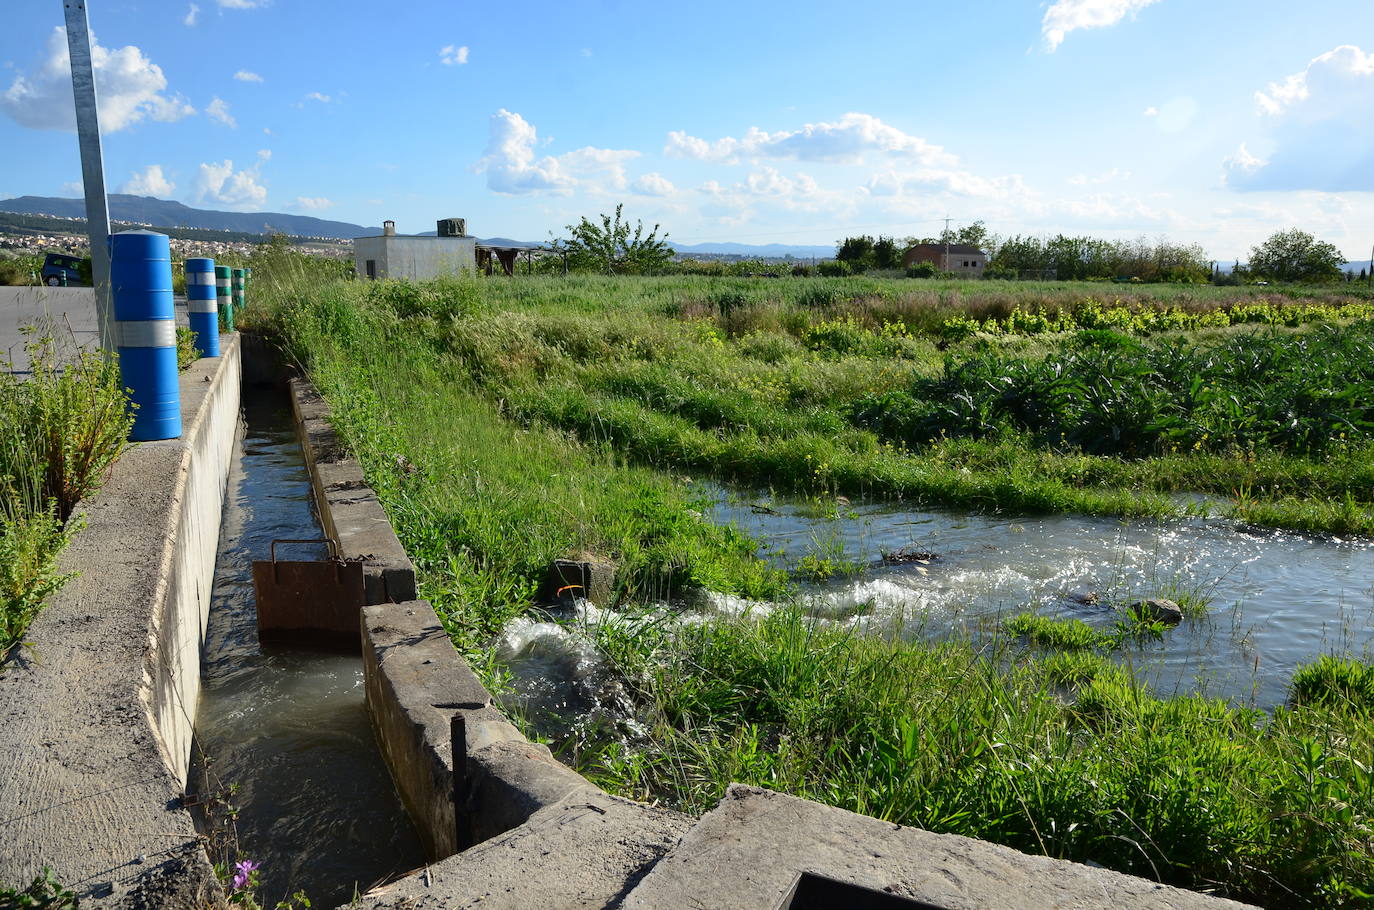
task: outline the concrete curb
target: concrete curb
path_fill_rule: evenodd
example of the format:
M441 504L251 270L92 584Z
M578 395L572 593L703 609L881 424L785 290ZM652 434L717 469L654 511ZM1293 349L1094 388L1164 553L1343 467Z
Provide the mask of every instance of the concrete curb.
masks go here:
M361 559L364 564L365 604L411 601L417 596L414 567L400 543L376 494L365 482L360 464L347 453L328 419L329 407L313 384L304 379L292 378L288 382L293 411L316 499L317 510L326 535L336 539L344 559Z
M492 698L455 650L428 602L368 606L362 610L364 677L367 702L382 752L431 858L437 860L512 829L574 791L592 786L580 775L556 760L545 746L529 742L493 705Z
M455 649L429 603L415 600L415 573L377 497L364 480L360 464L346 453L329 420L329 408L311 382L293 377L288 384L322 527L338 541L344 558L364 558L365 601L361 629L366 698L377 739L396 784L432 859L441 859L512 828L577 789L591 786L583 777L556 760L545 746L531 743L493 705L493 699ZM456 762L453 743L461 743Z
M110 906L204 907L223 898L190 816L182 807L200 679L200 653L208 612L226 478L238 423L241 366L238 337L225 336L220 357L197 362L181 376L183 438L131 446L119 459L99 493L79 506L88 523L61 558L62 569L81 573L52 598L28 631L34 647L11 658L0 678L0 715L6 719L0 752L0 882L26 885L46 866L84 901Z

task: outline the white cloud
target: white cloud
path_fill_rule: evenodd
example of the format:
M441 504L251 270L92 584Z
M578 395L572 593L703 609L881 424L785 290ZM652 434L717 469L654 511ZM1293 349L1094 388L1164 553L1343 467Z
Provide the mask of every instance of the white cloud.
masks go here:
M252 168L235 172L231 159L226 159L221 163L201 163L194 185L192 200L197 203L213 203L241 209L261 208L266 202L267 190L260 182L260 163Z
M636 193L648 196L668 196L677 192L674 184L662 175L656 172L643 174L631 184L631 189Z
M161 165L154 164L147 167L143 171L135 172L131 179L122 185L116 192L142 196L150 196L162 198L170 198L175 190L175 184L165 177Z
M184 25L188 27L192 27L196 25L200 8L196 3L191 3L187 12L183 20Z
M65 182L61 185L61 191L66 195L84 196L84 183L77 181Z
M296 207L308 210L320 210L332 207L335 203L329 199L324 197L304 197L298 196L296 199Z
M1352 83L1367 88L1371 84L1361 81L1374 77L1374 54L1366 54L1358 46L1342 45L1313 59L1303 71L1290 75L1280 82L1270 83L1266 91L1256 91L1255 99L1261 114L1276 115L1289 108L1311 99L1314 86L1318 92L1336 92Z
M311 92L304 96L306 100L312 100L327 104L332 100L330 96L319 92Z
M262 76L255 72L244 70L239 70L232 76L236 80L244 82L262 83L264 80Z
M539 192L570 193L575 186L583 185L593 189L598 188L598 182L587 179L589 175L606 174L612 188L621 189L626 186L624 163L639 156L638 151L603 149L588 146L557 156L536 157L535 148L539 141L536 128L517 113L502 109L491 116L489 140L484 156L473 166L476 173L486 172L488 187L499 193L514 195Z
M800 174L794 179L784 175L773 168L764 166L761 170L750 173L747 177L744 186L750 195L782 197L804 196L814 194L818 188L816 181L808 175Z
M1154 106L1149 106L1143 111L1143 116L1150 117L1156 117L1159 113L1159 109Z
M953 165L957 159L942 148L885 123L872 115L852 112L845 114L838 122L807 124L798 130L769 133L752 126L742 138L725 137L711 142L677 131L670 132L664 153L671 156L713 161L735 162L743 157L850 163L861 162L867 153L879 153L888 157L913 159L927 166Z
M244 10L264 7L268 5L271 0L218 0L219 6L223 8Z
M1153 4L1158 0L1058 0L1047 9L1042 21L1042 34L1048 52L1054 52L1064 40L1068 33L1076 30L1108 27L1116 24L1128 15Z
M232 128L236 128L237 124L235 119L230 113L228 104L216 95L212 100L205 108L206 115Z
M1079 186L1102 184L1116 181L1130 179L1131 171L1125 171L1114 167L1110 170L1096 175L1082 174L1074 175L1068 179L1068 183Z
M1374 191L1374 120L1364 114L1374 96L1374 55L1352 45L1341 45L1311 60L1303 70L1288 76L1255 93L1256 107L1268 135L1257 145L1266 151L1262 158L1249 152L1228 157L1223 163L1226 184L1236 190L1265 190Z
M872 176L866 188L869 194L875 196L918 196L940 193L956 196L1001 199L1027 197L1029 193L1020 174L995 177L983 177L964 170L942 169L921 169L913 172L886 171Z
M261 149L257 152L257 156L260 161L266 161L271 159L273 153L268 149Z
M111 133L124 129L145 118L166 122L178 120L196 112L182 95L166 95L167 81L160 67L150 61L139 48L132 45L113 50L101 46L92 34L92 56L102 130ZM8 89L0 94L0 109L22 125L33 129L75 130L68 46L64 27L56 27L48 36L45 59L32 73L17 75Z
M1243 141L1235 154L1226 158L1223 163L1227 170L1237 170L1247 173L1251 173L1265 166L1269 162L1250 153L1247 149L1246 145Z
M442 63L449 66L462 65L468 63L469 49L467 46L461 46L447 45L439 51L439 56Z

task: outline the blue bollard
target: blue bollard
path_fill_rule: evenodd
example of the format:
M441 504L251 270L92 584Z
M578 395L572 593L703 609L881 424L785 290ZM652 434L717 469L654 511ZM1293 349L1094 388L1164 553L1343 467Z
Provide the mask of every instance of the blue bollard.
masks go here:
M196 350L203 357L220 357L217 295L213 258L192 258L185 261L186 294L190 327L195 337Z
M108 238L111 257L111 293L114 307L115 329L122 383L130 391L131 403L136 406L130 438L133 442L177 438L182 431L169 237L149 231L136 230L114 233Z

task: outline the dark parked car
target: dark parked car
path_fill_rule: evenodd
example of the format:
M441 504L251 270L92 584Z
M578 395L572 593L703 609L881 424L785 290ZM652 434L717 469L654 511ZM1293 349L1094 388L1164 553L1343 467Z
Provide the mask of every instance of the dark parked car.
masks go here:
M47 286L91 286L91 260L63 254L49 253L45 258L40 278Z

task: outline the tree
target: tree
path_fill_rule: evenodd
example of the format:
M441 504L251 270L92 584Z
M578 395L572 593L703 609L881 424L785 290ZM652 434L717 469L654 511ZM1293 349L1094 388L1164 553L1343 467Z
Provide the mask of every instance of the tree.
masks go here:
M847 264L851 272L858 273L874 266L875 262L875 240L870 236L846 237L839 245L836 255L836 259Z
M1344 256L1332 244L1317 240L1313 235L1296 228L1286 231L1276 232L1263 243L1252 249L1248 266L1250 272L1272 280L1284 282L1318 282L1338 280Z
M554 239L551 243L552 249L566 254L570 268L612 274L642 274L662 269L673 258L674 252L666 242L668 234L659 235L660 225L656 224L645 236L642 221L637 220L632 233L629 222L622 219L623 204L618 204L613 215L601 214L599 226L584 216L579 224L565 226L571 236L568 240Z
M893 269L900 268L902 264L903 250L899 249L895 241L890 237L880 236L873 246L874 265L880 269Z

